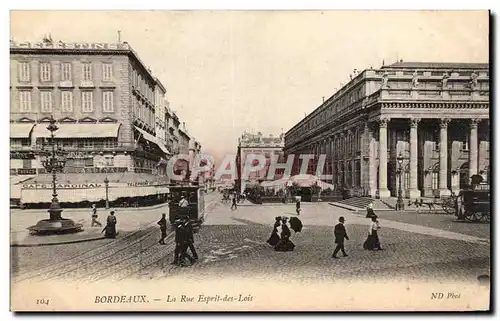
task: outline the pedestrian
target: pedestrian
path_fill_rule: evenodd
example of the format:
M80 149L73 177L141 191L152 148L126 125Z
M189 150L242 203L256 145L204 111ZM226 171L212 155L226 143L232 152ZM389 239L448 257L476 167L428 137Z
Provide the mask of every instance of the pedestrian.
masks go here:
M281 217L279 216L277 217L275 217L275 221L271 235L267 241L266 242L270 245L272 246L276 246L278 243L280 239L280 237L278 233L278 228L280 227L281 223Z
M296 211L297 215L300 215L301 209L301 203L300 199L297 199L296 202Z
M233 195L231 209L232 211L234 207L235 210L237 210L237 202L236 195Z
M91 227L98 226L98 227L102 227L102 224L96 219L98 219L97 208L96 209L96 204L92 204L92 208L91 223Z
M291 232L289 227L288 226L287 222L288 218L286 217L282 217L281 222L282 220L281 228L280 239L278 243L277 243L275 247L275 251L280 251L284 252L289 251L293 251L295 246L291 240L290 241Z
M369 232L368 236L363 245L363 248L369 250L383 250L381 247L378 235L378 230L380 229L380 225L378 221L377 216L372 216L371 219L372 221L369 228Z
M367 207L367 213L366 218L370 218L374 216L376 216L376 214L374 212L373 208L373 204L374 203L370 202Z
M182 235L184 231L182 227L182 223L180 219L176 219L173 224L175 229L175 237L174 239L175 243L174 256L174 260L171 264L178 265L179 263L180 255L181 251L183 235Z
M187 247L191 252L194 261L198 261L198 255L194 246L194 233L192 224L189 219L186 219L185 223L186 231L186 241Z
M105 231L105 237L108 238L116 238L116 228L117 220L114 214L116 213L113 211L111 211L109 216L107 218L107 225L104 227L103 232Z
M167 234L166 232L167 228L166 214L164 213L162 213L162 217L158 222L159 227L160 225L161 237L159 241L159 244L165 245L164 239L166 238Z
M344 225L345 221L344 217L339 217L339 222L336 226L335 224L334 230L335 242L337 245L332 255L332 257L337 259L337 252L342 251L343 256L348 256L345 251L344 245L344 241L345 239L349 240L347 233L347 232Z
M185 195L182 195L181 199L179 203L179 207L183 208L187 208L189 205L189 203Z

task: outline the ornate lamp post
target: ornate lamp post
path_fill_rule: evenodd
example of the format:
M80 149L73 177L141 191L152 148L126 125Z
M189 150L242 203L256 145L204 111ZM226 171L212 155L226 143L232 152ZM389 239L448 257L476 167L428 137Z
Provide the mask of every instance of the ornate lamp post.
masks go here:
M105 188L105 208L108 209L109 209L109 200L108 193L109 185L109 181L107 177L107 175L104 180Z
M401 152L397 158L398 166L397 173L399 177L399 182L398 195L397 199L396 210L404 210L404 203L402 195L402 183L403 167L402 169L403 157L402 155Z
M52 234L66 232L76 232L82 229L83 224L75 224L72 220L62 218L61 213L63 211L59 203L56 184L57 182L57 171L62 172L66 162L65 154L59 146L56 150L56 145L54 132L58 130L55 119L51 118L50 125L46 128L51 132L50 141L51 148L48 152L44 150L40 153L42 157L42 164L47 171L52 174L52 200L48 211L49 213L49 219L40 221L35 225L28 228L31 233L40 234Z

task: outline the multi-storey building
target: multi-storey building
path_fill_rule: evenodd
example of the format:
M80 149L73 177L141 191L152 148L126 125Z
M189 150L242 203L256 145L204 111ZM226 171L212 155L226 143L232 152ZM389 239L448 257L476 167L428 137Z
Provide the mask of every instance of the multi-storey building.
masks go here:
M56 141L68 152L65 172L70 173L130 172L156 174L158 161L171 153L156 136L157 125L155 118L155 88L162 95L166 90L127 43L108 44L104 43L69 43L45 41L40 43L21 42L10 42L11 143L11 172L36 174L45 172L36 153L51 134L46 128L51 116L57 121Z
M271 162L271 157L276 157L278 163L284 163L283 157L284 139L283 134L278 137L273 137L273 135L269 135L268 137L263 137L262 133L252 134L245 132L238 140L238 145L236 157L236 163L238 178L236 182L236 188L243 192L248 183L254 181L259 181L276 180L280 178L283 171L277 170L272 177L268 180L268 172ZM245 164L247 160L247 156L252 154L257 155L264 155L266 162L263 168L257 171L249 172L246 178L245 176ZM256 167L259 164L248 164Z
M306 154L327 154L326 174L333 174L333 183L351 190L352 194L384 198L397 195L399 180L398 171L401 166L401 187L406 197L450 195L465 187L473 174L479 174L489 181L489 65L466 63L417 63L401 61L375 70L370 68L354 75L350 81L314 111L289 130L285 136L285 154ZM311 162L311 174L315 173L315 163ZM294 172L298 171L300 163L295 163ZM397 162L402 158L402 166Z

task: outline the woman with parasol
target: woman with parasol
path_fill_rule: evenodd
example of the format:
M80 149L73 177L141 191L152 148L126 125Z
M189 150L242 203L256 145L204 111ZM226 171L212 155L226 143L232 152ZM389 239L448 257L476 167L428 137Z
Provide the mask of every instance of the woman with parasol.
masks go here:
M278 228L280 227L281 223L281 217L279 216L275 218L275 221L271 235L267 241L266 241L269 245L274 246L276 246L280 240L280 236L278 234Z

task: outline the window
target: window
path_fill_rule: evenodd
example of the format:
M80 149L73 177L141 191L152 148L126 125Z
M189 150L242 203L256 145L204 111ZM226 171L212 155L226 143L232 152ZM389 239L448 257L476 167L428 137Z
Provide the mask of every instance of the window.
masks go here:
M433 171L432 174L432 189L435 190L439 189L439 172L435 171Z
M20 62L19 64L18 77L19 81L30 81L30 66L28 62Z
M113 112L114 110L113 101L114 95L113 91L103 91L103 100L102 104L103 108L103 112Z
M469 149L469 137L467 134L462 140L462 150L464 151L468 151Z
M93 158L86 158L84 161L85 167L93 167L94 165Z
M91 63L83 63L83 79L84 81L88 81L92 80L92 67Z
M111 81L112 79L112 64L110 63L103 63L102 68L103 66L103 71L102 69L103 75L103 81Z
M72 74L71 63L62 63L61 66L61 80L63 81L67 81L72 80Z
M94 146L94 141L90 139L86 139L85 138L83 147L86 148L93 148Z
M52 112L52 92L50 91L42 91L40 92L41 112Z
M116 145L116 140L112 139L106 139L105 141L104 139L103 146L105 148L112 148L116 147L117 143Z
M19 92L19 104L20 112L31 112L31 91L24 90Z
M51 80L51 68L50 63L41 63L40 66L40 80L46 82Z
M62 91L61 94L61 106L62 112L72 112L73 110L73 93L70 91Z
M93 112L93 92L91 91L83 91L82 94L82 112Z

